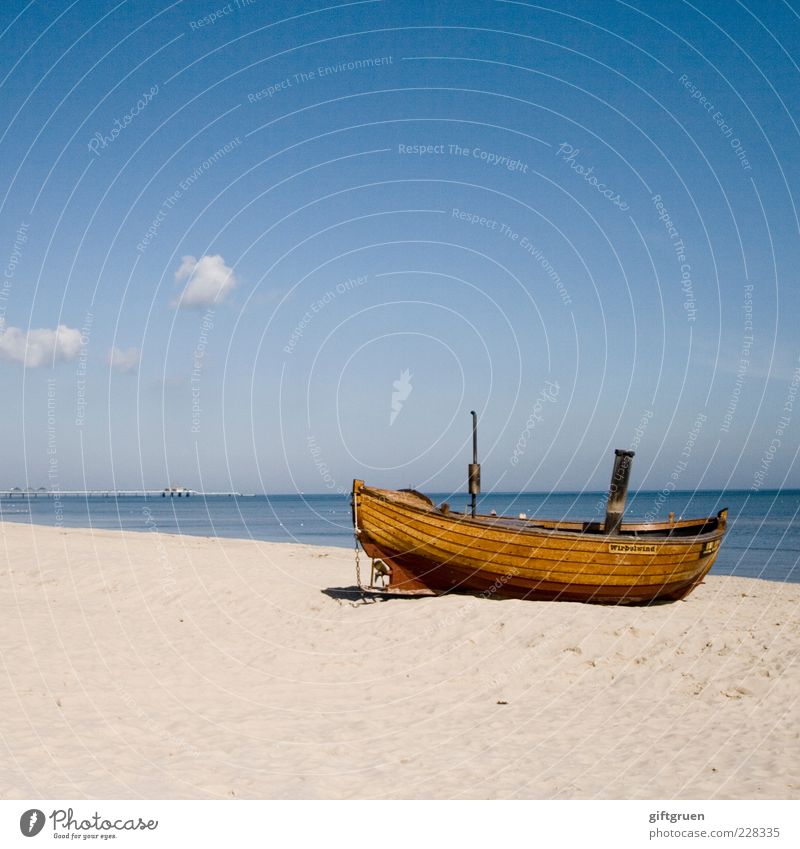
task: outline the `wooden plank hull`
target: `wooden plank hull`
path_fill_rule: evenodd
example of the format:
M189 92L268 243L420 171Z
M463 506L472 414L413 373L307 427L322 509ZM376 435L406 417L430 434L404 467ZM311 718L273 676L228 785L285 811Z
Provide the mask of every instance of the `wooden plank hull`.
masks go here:
M353 492L354 522L358 539L367 555L386 564L390 572L388 590L401 593L428 593L467 592L492 597L638 604L682 598L697 585L712 566L725 530L726 510L715 517L671 523L623 524L619 535L606 535L592 523L523 521L491 517L475 517L443 512L420 494L374 489L356 480Z

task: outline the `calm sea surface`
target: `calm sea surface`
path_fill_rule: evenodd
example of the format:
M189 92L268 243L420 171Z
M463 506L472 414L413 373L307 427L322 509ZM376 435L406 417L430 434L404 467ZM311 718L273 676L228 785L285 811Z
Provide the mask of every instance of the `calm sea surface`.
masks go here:
M133 497L62 497L58 502L51 498L0 498L0 516L10 521L29 521L37 524L163 532L349 547L353 545L349 495L218 496L206 497L196 495L189 498ZM732 491L673 492L662 505L656 493L643 491L629 495L626 518L641 518L651 511L663 520L671 509L679 517L711 515L723 507L729 507L729 529L711 574L725 574L800 582L800 490L758 492ZM522 512L544 518L599 519L604 515L605 494L601 493L512 494L494 493L480 498L480 512L516 515ZM467 496L428 493L438 503L447 499L453 510L466 510Z

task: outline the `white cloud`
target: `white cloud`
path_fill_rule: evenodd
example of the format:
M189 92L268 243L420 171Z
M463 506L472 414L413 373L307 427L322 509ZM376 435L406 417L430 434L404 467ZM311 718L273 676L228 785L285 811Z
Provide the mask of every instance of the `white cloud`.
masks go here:
M50 364L54 361L68 361L73 359L80 353L82 336L80 330L61 325L54 329L33 329L25 330L14 327L7 327L0 319L0 358L21 363L28 369Z
M140 350L134 346L123 350L115 346L110 351L108 360L111 367L123 372L130 372L136 369L140 360Z
M178 299L172 305L176 307L201 307L214 305L222 301L237 283L233 270L226 265L221 255L205 255L198 260L192 256L183 256L181 265L175 273L176 282L187 280L184 290Z

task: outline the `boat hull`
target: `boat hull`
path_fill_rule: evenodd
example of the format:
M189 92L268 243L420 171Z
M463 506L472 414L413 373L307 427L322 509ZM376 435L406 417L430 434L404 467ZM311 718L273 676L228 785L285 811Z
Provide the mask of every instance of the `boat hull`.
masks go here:
M358 540L368 556L385 564L389 572L387 591L404 594L466 592L494 598L577 601L613 604L639 604L680 599L698 585L712 566L725 530L725 510L716 517L672 523L622 526L620 535L605 535L591 524L525 521L468 516L443 512L422 496L367 487L356 480L353 492L354 519Z

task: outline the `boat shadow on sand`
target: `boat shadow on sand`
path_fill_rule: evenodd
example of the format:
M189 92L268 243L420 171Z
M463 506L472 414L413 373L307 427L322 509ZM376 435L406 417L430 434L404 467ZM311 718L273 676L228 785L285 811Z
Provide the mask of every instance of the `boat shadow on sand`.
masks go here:
M402 599L406 600L448 596L469 597L477 598L490 602L500 602L506 600L516 600L505 596L488 596L467 590L460 591L419 593L395 591L388 591L377 589L362 589L355 585L345 587L330 587L320 590L323 594L340 603L344 602L368 604ZM632 604L619 603L611 606L636 606L657 607L675 604L674 600L655 598L644 603ZM586 601L577 602L573 599L566 598L562 600L553 599L565 604L571 603L584 605ZM540 599L532 598L522 600L531 601L539 601L543 603L551 604L553 600L544 601ZM603 604L598 601L594 604ZM686 598L679 601L685 602Z
M378 589L360 588L356 585L346 587L330 587L320 590L323 594L336 601L361 602L368 603L388 601L398 599L410 599L429 598L441 593L405 593L397 591L389 592Z

